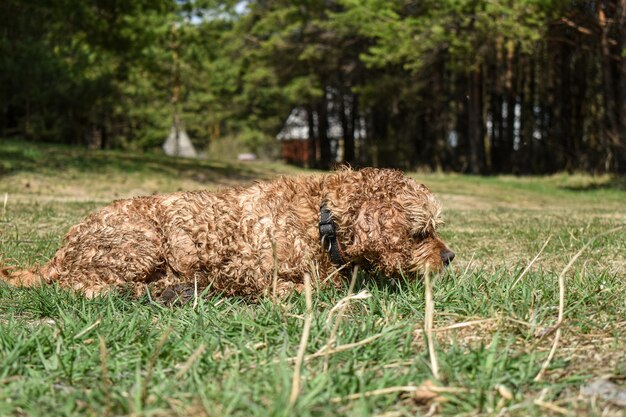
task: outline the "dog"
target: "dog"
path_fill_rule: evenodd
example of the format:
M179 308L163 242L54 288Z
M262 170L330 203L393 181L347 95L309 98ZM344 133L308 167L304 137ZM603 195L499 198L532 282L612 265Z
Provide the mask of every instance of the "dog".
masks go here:
M283 295L303 288L303 276L314 267L322 278L329 277L328 282L338 284L345 280L346 266L358 266L363 270L390 277L416 275L442 271L456 256L438 236L437 229L442 222L440 205L427 187L395 170L369 168L357 170L347 168L329 174L278 179L215 192L199 191L139 197L116 201L94 213L68 231L62 246L48 263L37 269L17 271L5 268L2 273L3 280L15 285L31 286L50 282L79 291L90 297L117 289L129 287L135 295L142 295L148 289L158 296L181 286L204 288L229 296Z

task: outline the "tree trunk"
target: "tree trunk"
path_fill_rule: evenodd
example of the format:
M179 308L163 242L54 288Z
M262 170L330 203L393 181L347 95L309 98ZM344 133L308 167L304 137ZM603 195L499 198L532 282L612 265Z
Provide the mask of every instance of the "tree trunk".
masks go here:
M350 105L346 106L346 101L351 101L349 95L340 94L340 118L342 126L343 140L344 149L343 160L351 165L355 160L354 142L354 118L350 113L350 109L355 107Z
M520 155L526 164L526 168L528 172L537 172L538 169L535 157L535 141L533 137L535 127L535 123L533 111L535 100L535 77L532 58L520 60L521 71L524 75L521 87L520 102L520 134L519 138L520 142Z
M611 57L611 52L608 33L609 29L605 12L604 7L598 7L598 21L601 31L601 38L602 66L604 89L603 93L605 109L605 131L606 141L610 150L607 156L606 166L610 169L611 165L615 166L616 160L619 156L621 152L620 146L620 138L617 136L620 129L618 117L618 110L616 100L615 88L617 84L612 70L613 64Z
M328 106L326 94L325 93L320 101L317 114L318 114L318 134L320 150L320 158L319 167L322 169L329 169L332 163L331 146L328 134Z
M558 44L553 41L547 51L547 65L548 71L546 91L548 108L545 125L545 138L548 143L547 148L552 152L552 158L548 160L547 172L551 173L563 169L563 163L566 151L560 130L560 122L562 118L561 110L562 106L558 94L559 78L560 80L562 62L560 58L561 52Z
M501 75L500 66L496 63L493 69L493 73L491 77L493 83L491 87L489 111L492 123L490 135L491 142L492 170L493 173L503 173L503 134L504 132L502 108L503 110L503 93L500 79Z
M307 112L308 134L308 168L317 168L317 140L318 135L315 128L315 116L313 106L309 106L306 110Z
M619 112L620 127L619 136L619 148L616 152L616 171L622 173L626 173L626 56L623 55L626 48L626 0L620 0L619 9L619 46L618 51L621 51L619 67L619 103L620 101Z
M434 137L435 145L431 165L438 171L444 170L444 164L446 159L447 141L447 119L448 115L447 110L447 99L445 78L446 74L446 59L444 53L439 56L438 62L434 69L434 86L433 90L434 96L434 125L432 128L434 131Z
M371 165L375 167L381 166L382 161L381 160L381 146L387 139L387 133L389 125L389 115L388 104L381 102L377 102L372 108L370 112L371 122L370 121L372 135L368 135L368 150L371 161Z
M453 166L456 171L463 172L467 172L469 164L467 158L469 146L468 145L468 121L469 119L467 97L468 77L466 73L457 73L454 80L455 88L455 113L456 117L455 124L456 143L453 149L454 155Z
M503 117L503 129L501 147L501 159L500 163L502 167L502 172L510 173L513 172L513 157L515 138L515 109L517 101L516 95L517 93L516 89L517 79L514 69L517 64L519 67L519 54L515 47L514 43L510 42L506 45L507 51L507 67L505 77L503 104L506 106L506 117Z
M480 68L470 73L469 80L469 108L468 115L469 119L468 128L469 150L469 170L471 174L481 174L484 170L484 141L483 139L484 125L482 113L483 109L482 104L482 72Z
M572 87L570 90L570 100L572 104L572 117L570 125L571 127L570 133L574 152L577 156L577 170L583 169L588 170L594 169L595 159L590 153L585 151L584 134L585 127L584 124L584 106L586 95L587 83L586 64L585 59L586 55L578 54L572 57L574 61L572 68Z
M354 143L353 151L354 153L353 157L353 161L348 160L348 162L355 163L361 162L363 160L364 154L363 146L365 139L362 134L367 132L361 132L360 118L359 115L359 96L353 93L351 103L352 108L350 114L350 122L352 129L352 135Z

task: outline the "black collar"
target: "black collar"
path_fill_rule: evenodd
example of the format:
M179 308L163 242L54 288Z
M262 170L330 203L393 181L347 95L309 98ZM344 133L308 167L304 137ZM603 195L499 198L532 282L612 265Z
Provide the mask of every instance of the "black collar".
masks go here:
M332 219L332 213L325 203L322 203L320 207L320 217L319 228L322 247L328 252L332 263L336 266L339 267L346 263L342 255L342 250L341 245L337 240L336 232L337 228L336 224Z

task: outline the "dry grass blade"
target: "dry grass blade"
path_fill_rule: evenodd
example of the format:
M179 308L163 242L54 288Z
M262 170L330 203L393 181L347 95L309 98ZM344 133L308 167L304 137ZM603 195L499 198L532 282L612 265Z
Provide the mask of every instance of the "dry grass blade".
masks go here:
M499 319L493 318L489 318L487 319L483 319L475 320L464 322L456 323L445 327L437 328L432 329L432 332L442 332L472 326L496 321Z
M558 316L556 324L552 328L557 330L555 336L551 349L547 358L534 380L536 382L541 381L555 354L557 349L561 334L561 325L564 319L565 291L565 275L576 261L582 254L597 238L613 233L626 227L626 226L620 226L600 234L592 238L572 257L559 276L559 301ZM552 332L548 331L544 336L544 337Z
M417 391L420 387L412 386L397 386L393 387L389 387L360 393L351 394L344 397L336 397L331 399L331 403L337 403L345 401L350 400L358 399L364 397L369 397L388 394L401 393L413 393Z
M273 269L272 292L272 297L275 301L276 300L277 294L276 295L277 290L278 278L278 265L277 250L276 243L275 239L272 239L271 241L273 260Z
M107 351L105 341L103 337L99 335L99 354L101 370L102 380L102 387L105 399L105 415L107 416L111 415L111 382L108 371L107 362Z
M430 271L426 271L424 275L425 293L425 315L424 324L428 347L431 367L433 377L438 380L440 379L439 368L434 345L433 331L434 311L434 305L432 291Z
M513 289L522 279L528 272L532 266L538 259L541 254L553 236L551 234L546 240L541 248L537 254L526 267L509 289Z
M326 321L330 321L336 312L339 317L334 324L335 328L332 330L336 330L340 322L341 315L347 306L352 300L357 299L363 299L368 298L372 295L366 290L364 290L355 295L353 293L357 275L358 275L358 266L353 269L352 276L347 295L338 301L329 311L329 315Z
M190 356L187 360L175 375L175 379L181 378L190 368L201 356L206 348L206 344L201 344Z
M348 343L340 345L330 350L327 345L324 346L314 353L303 357L303 362L307 362L311 360L322 356L329 355L346 351L363 346L372 342L390 332L384 332L366 338L354 343ZM274 359L276 360L262 362L258 365L249 366L251 370L261 365L274 364L283 362L282 359ZM293 363L297 361L297 357L292 357L284 360L286 363Z
M453 330L496 322L500 323L502 321L509 321L527 327L531 327L530 324L510 317L504 316L493 318L479 319L462 322L455 323L447 326L435 328L432 329L432 333L441 333ZM420 336L425 332L425 328L418 328L414 330L414 335L416 338Z
M1 379L0 380L0 385L7 384L9 384L13 382L18 381L24 377L20 375L14 375Z
M340 345L335 348L331 349L326 349L326 346L323 347L315 353L310 355L307 355L304 360L307 361L321 356L333 354L349 350L358 347L365 345L377 339L386 333L380 333L364 339L358 342L344 344Z
M461 277L462 278L466 276L470 268L471 267L474 260L475 254L475 252L473 252L471 257Z
M5 193L4 195L3 212L2 219L5 220L7 219L6 214L8 199L8 193Z
M347 296L340 300L329 312L329 321L335 311L337 311L336 318L328 340L325 346L327 349L331 349L336 342L336 334L343 317L343 313L352 299L353 299L352 295L358 273L358 266L354 266L353 272ZM329 357L328 353L326 353L323 367L325 373L328 369Z
M312 318L312 297L311 278L309 274L305 273L304 278L306 309L306 314L302 334L294 367L294 372L292 380L292 387L289 402L290 408L294 405L297 399L300 388L300 382L301 370L304 359L304 356L308 342Z
M343 298L336 303L329 311L329 317L327 318L327 322L331 321L331 320L335 314L341 316L346 307L350 304L351 301L356 300L361 300L369 298L373 295L367 290L363 290L356 294L351 294Z
M338 274L348 266L350 264L345 264L336 269L326 277L322 283L322 284L326 284L329 281L336 275Z
M165 344L168 338L172 331L172 328L167 328L161 337L155 348L155 349L148 362L145 376L141 391L141 404L145 406L146 402L147 394L147 388L149 383L157 360L162 348Z
M74 340L78 340L79 339L90 331L96 327L101 323L101 319L99 317L94 323L83 330L74 336Z
M574 414L567 410L555 404L538 400L534 400L534 404L542 408L544 408L552 412L564 415L574 415Z
M349 400L359 399L363 397L370 397L374 396L398 393L411 393L415 394L420 398L427 398L434 399L440 394L450 393L455 394L466 393L470 390L463 388L441 387L433 385L430 381L426 381L419 386L410 385L406 386L398 386L390 387L359 393L351 394L344 397L335 397L331 399L331 403L337 403Z

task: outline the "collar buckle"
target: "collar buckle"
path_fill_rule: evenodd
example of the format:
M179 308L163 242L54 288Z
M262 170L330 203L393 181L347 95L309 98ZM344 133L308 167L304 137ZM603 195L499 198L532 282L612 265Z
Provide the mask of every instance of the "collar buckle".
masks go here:
M341 252L340 244L337 240L337 227L332 217L332 213L324 202L320 207L320 217L319 228L321 243L323 248L327 242L328 246L325 250L330 255L331 261L337 267L344 265L346 263Z

